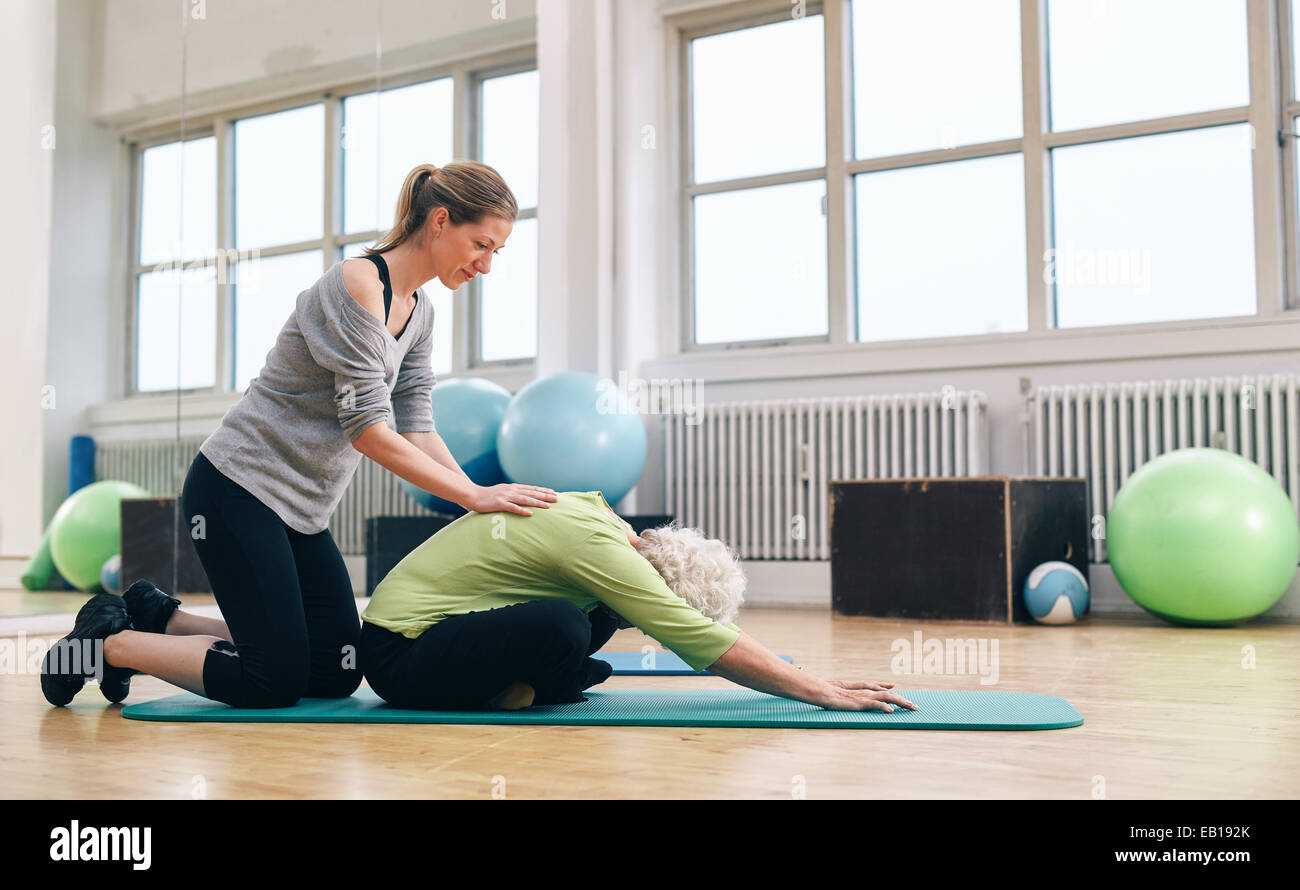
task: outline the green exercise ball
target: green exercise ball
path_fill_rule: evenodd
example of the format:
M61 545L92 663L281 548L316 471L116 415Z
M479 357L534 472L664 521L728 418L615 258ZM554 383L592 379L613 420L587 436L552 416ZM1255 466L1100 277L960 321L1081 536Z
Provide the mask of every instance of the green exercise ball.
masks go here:
M1228 626L1263 613L1283 596L1296 572L1300 554L1300 524L1290 500L1278 483L1259 465L1239 455L1216 448L1186 448L1163 455L1143 465L1120 487L1106 524L1106 550L1116 578L1128 595L1147 611L1178 625Z
M109 558L120 553L120 503L123 498L148 497L148 491L138 486L124 481L100 481L85 486L68 497L55 514L50 524L50 552L55 567L61 576L80 590L89 591L99 588L102 567Z

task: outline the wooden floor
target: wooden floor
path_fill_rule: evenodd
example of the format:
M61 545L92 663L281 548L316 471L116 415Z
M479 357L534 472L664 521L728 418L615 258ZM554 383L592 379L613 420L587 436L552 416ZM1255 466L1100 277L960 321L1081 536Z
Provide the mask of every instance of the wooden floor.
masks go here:
M75 613L92 595L79 591L29 591L22 589L0 589L0 617L26 616L59 613ZM209 595L185 596L185 602L204 603L214 603L215 599Z
M1300 795L1300 629L1295 624L1257 624L1235 629L1180 629L1144 619L1094 617L1068 628L849 619L818 610L749 609L738 621L751 635L823 677L892 680L902 688L992 689L1052 694L1068 699L1086 718L1081 728L1031 732L774 730L707 728L155 723L126 720L89 686L65 709L50 708L40 694L38 677L9 670L0 676L0 788L6 798L486 798L501 793L510 798L936 798L1294 798ZM998 683L982 686L977 676L890 674L891 644L919 632L928 638L981 638L998 641ZM720 678L615 677L602 688L726 688ZM177 692L162 681L136 676L128 704ZM651 641L636 631L621 631L606 648L632 651ZM1253 652L1255 669L1243 668L1244 652Z

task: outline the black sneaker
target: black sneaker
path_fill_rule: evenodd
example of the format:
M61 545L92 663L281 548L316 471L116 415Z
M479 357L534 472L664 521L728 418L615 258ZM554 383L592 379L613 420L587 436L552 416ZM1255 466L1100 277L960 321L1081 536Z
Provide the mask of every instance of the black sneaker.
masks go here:
M99 688L105 699L111 703L120 703L128 696L131 676L138 672L128 668L118 668L110 666L106 662L99 684Z
M104 691L104 695L117 694L119 678L113 673L124 669L110 668L106 662L100 664L103 654L102 642L106 637L123 630L132 629L130 616L121 597L104 592L93 597L78 611L73 629L68 635L54 644L43 660L41 672L42 693L53 706L67 705L84 684L87 676L94 675L98 668L101 683L113 678L114 685Z
M175 610L181 605L181 601L164 593L148 579L140 579L133 583L122 595L135 630L152 633L164 634L168 622Z

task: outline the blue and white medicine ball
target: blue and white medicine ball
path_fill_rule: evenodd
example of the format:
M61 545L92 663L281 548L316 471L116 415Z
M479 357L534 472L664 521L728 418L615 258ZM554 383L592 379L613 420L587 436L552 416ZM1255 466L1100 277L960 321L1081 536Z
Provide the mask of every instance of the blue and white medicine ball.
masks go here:
M101 569L100 582L106 592L120 593L120 563L121 559L120 554L111 556L106 560Z
M1071 624L1088 610L1089 603L1088 581L1079 570L1069 563L1058 561L1050 561L1042 564L1033 569L1026 580L1024 588L1024 598L1027 609L1038 622L1046 624Z

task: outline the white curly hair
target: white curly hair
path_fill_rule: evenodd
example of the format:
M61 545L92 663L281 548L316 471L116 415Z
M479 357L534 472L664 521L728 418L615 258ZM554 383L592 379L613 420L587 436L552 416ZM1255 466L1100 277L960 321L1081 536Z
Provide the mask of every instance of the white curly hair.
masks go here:
M720 623L733 622L742 604L747 581L734 551L719 539L709 539L698 529L678 526L674 523L662 527L641 531L638 551L655 569L674 593L704 615Z

